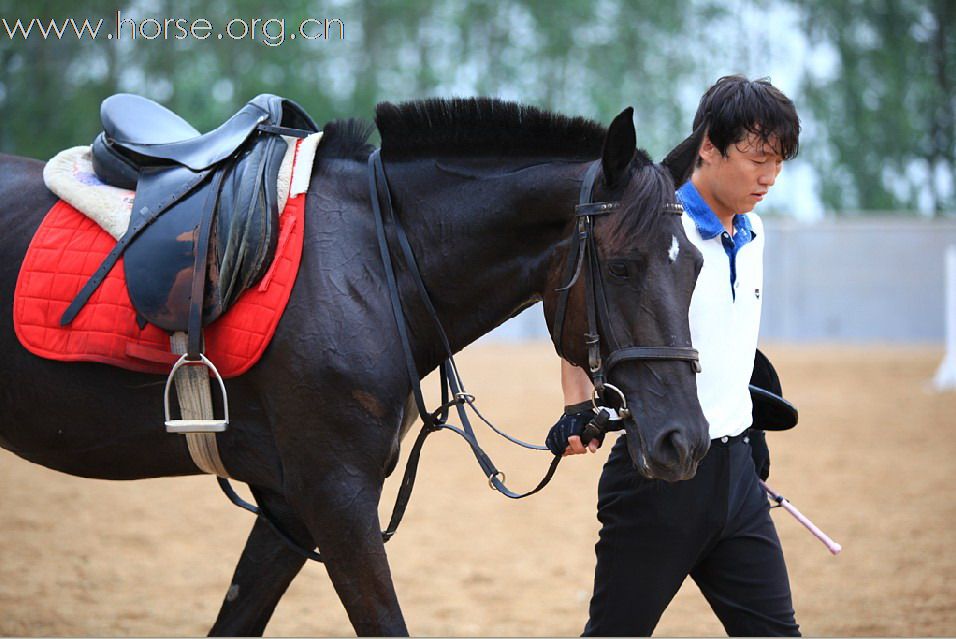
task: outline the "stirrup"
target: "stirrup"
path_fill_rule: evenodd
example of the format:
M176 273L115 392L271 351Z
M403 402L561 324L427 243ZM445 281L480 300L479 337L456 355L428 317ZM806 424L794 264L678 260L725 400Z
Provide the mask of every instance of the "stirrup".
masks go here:
M227 428L229 421L229 413L227 393L223 380L216 368L210 360L200 353L200 360L187 360L188 354L183 354L174 365L167 379L164 395L165 424L167 433L211 433L224 432ZM202 365L212 371L219 384L223 402L224 416L223 420L211 419L171 419L170 402L170 389L177 371L181 366L195 366Z

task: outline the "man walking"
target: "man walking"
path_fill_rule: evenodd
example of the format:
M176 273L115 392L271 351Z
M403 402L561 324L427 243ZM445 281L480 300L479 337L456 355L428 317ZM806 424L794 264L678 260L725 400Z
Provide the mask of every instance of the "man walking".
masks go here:
M624 436L619 437L603 470L598 489L598 518L602 525L596 549L595 583L585 635L651 635L663 612L688 575L692 577L731 636L799 635L783 553L756 470L764 473L766 449L762 434L750 432L752 406L748 388L758 337L762 292L763 226L752 211L772 187L784 161L797 155L800 123L793 103L768 81L729 76L718 80L701 98L693 128L707 127L693 175L676 193L687 214L683 217L685 233L705 257L688 312L692 341L699 354L702 371L697 377L698 397L709 426L711 445L694 478L674 483L640 477L630 461ZM583 447L579 434L594 414L590 402L592 384L583 370L562 361L562 385L567 409L548 435L548 445L555 454L579 454L597 449L600 440Z

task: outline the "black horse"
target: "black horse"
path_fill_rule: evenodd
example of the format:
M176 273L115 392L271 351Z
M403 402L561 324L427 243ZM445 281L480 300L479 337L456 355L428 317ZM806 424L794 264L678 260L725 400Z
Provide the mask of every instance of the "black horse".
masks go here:
M637 148L631 108L619 115L607 130L594 122L487 99L380 104L376 117L395 211L408 237L438 315L456 352L532 303L544 299L549 327L553 325L567 257L577 241L575 206L586 170L599 160L594 198L622 203L617 212L595 218L594 233L607 303L601 317L622 346L690 347L688 308L701 258L684 234L678 217L663 212L674 203L674 186L688 177L699 140L689 138L659 165ZM260 506L304 548L319 547L336 590L358 634L390 635L408 632L392 584L377 513L383 483L396 464L401 440L416 416L409 403L410 385L375 236L367 169L369 125L351 120L327 124L308 190L304 256L292 296L270 347L248 374L227 381L231 418L230 428L217 439L227 472L249 486ZM39 161L0 156L0 446L23 458L69 474L106 479L131 479L198 474L182 437L165 433L162 423L162 379L102 365L52 362L27 353L13 334L12 291L29 241L55 197L43 186ZM690 478L707 447L707 425L696 399L695 374L687 362L626 360L613 369L609 381L622 390L634 414L624 425L639 472L671 480ZM280 597L306 560L281 542L260 517L254 524L211 635L261 635ZM407 267L397 259L400 294L409 325L415 364L421 376L434 369L446 356ZM558 346L568 361L588 367L586 295L580 282L571 288ZM601 340L602 356L609 356L608 340Z

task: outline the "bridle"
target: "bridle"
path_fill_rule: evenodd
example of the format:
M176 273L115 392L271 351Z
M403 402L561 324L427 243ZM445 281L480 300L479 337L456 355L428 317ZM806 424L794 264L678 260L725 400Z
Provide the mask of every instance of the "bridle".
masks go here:
M613 368L622 362L635 360L648 361L673 360L690 362L695 373L701 372L698 351L690 347L664 346L635 346L619 347L609 316L603 272L594 234L594 217L610 214L621 209L620 201L602 202L592 201L595 182L601 167L601 161L597 160L588 167L580 189L579 202L575 207L577 237L569 251L563 274L565 285L555 290L559 293L551 333L557 353L564 358L561 346L569 296L586 265L585 285L585 305L588 327L584 337L588 355L588 364L594 386L594 402L596 407L599 397L603 402L605 390L613 390L619 397L621 404L618 414L624 419L630 416L623 392L607 380ZM606 361L601 358L601 332L606 326L610 351ZM684 208L677 202L664 204L664 214L681 216Z

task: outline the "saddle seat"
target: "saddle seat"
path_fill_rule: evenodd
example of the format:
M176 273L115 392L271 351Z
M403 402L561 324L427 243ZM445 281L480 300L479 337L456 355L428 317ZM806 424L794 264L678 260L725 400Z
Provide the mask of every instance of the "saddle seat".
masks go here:
M288 144L281 136L305 137L319 128L297 103L268 93L257 96L215 130L202 134L176 113L147 98L130 94L115 94L101 104L103 131L96 136L91 149L94 173L107 184L137 191L128 229L61 318L62 326L69 323L122 254L129 296L142 324L148 322L172 333L189 331L191 356L198 356L201 349L200 328L222 315L242 292L254 284L268 269L275 252L278 226L277 174Z
M102 101L100 112L104 133L115 141L121 144L133 144L156 145L175 143L202 135L183 118L159 103L139 95L120 93L111 96Z

